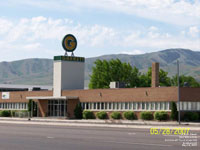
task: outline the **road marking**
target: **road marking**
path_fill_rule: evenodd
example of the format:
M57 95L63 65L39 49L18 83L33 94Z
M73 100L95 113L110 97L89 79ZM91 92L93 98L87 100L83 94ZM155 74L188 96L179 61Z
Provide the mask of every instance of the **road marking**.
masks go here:
M47 136L49 137L46 138L50 139L54 139L54 137Z
M136 133L128 133L128 135L136 135Z
M170 147L174 145L166 145L162 144L148 143L150 144L146 143L137 143L123 142L109 141L102 141L105 142L112 143L121 144L125 144L136 145L140 145L151 146L155 146L166 147Z

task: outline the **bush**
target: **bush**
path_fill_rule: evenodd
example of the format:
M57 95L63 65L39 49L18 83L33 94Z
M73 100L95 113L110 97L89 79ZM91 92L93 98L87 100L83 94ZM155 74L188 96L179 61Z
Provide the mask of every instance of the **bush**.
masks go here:
M167 112L163 111L159 111L161 112L156 112L154 113L154 117L155 119L160 121L163 120L168 120L169 117Z
M126 118L128 120L132 120L136 119L134 112L130 111L125 112L123 114L124 118Z
M186 112L184 115L184 120L187 121L195 121L199 119L199 114L195 112Z
M84 110L83 113L83 119L95 119L95 117L92 111L88 111Z
M107 119L107 113L103 111L99 112L96 114L97 118L102 119Z
M11 115L11 114L10 110L4 110L0 112L0 116L3 117L10 117Z
M140 114L140 118L144 120L153 120L153 114L150 112L141 112Z
M114 119L121 119L121 113L119 112L112 112L111 114L111 118Z
M171 114L170 118L173 120L178 120L178 114L177 107L175 102L171 102Z
M83 111L80 103L78 104L77 104L74 110L74 115L76 119L82 119Z

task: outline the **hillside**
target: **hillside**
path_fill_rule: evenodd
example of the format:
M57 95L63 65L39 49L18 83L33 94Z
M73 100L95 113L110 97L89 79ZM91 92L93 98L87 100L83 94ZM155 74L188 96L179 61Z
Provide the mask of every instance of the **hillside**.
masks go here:
M85 68L85 83L87 84L89 81L89 75L91 72L93 64L96 59L104 59L108 60L117 58L124 62L129 62L133 66L135 66L140 69L141 72L145 72L150 67L152 62L160 62L160 68L164 69L165 71L169 72L169 76L176 75L176 62L178 58L180 62L180 66L181 74L190 75L194 77L200 81L200 52L183 49L167 49L167 50L139 55L130 55L122 54L108 55L104 55L99 57L87 58ZM52 59L27 59L23 60L9 62L0 62L0 83L24 84L33 84L48 85L52 85L53 63Z

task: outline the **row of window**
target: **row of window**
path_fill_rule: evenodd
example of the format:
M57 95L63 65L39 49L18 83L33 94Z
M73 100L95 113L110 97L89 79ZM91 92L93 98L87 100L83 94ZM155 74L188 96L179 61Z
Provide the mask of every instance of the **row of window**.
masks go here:
M200 102L180 102L180 110L187 110L185 111L189 110L196 111L200 111ZM178 103L177 104L177 108L179 108Z
M85 102L87 103L82 103L82 108L88 110L169 110L170 108L170 103L168 102Z
M5 109L12 110L12 109L15 110L27 110L28 108L28 104L26 103L0 103L0 111L1 109Z
M88 110L134 110L138 111L143 110L153 110L151 111L160 110L164 110L169 111L170 109L170 102L85 102L81 103L83 109ZM183 110L189 110L200 111L200 102L181 102L180 109ZM178 108L178 102L177 104L177 110Z

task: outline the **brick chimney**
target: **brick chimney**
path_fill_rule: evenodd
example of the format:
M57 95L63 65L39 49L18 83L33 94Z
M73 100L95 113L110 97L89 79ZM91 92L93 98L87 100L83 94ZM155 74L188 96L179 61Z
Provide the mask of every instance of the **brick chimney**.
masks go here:
M159 63L157 62L153 62L152 65L152 78L151 87L158 87L159 85Z

